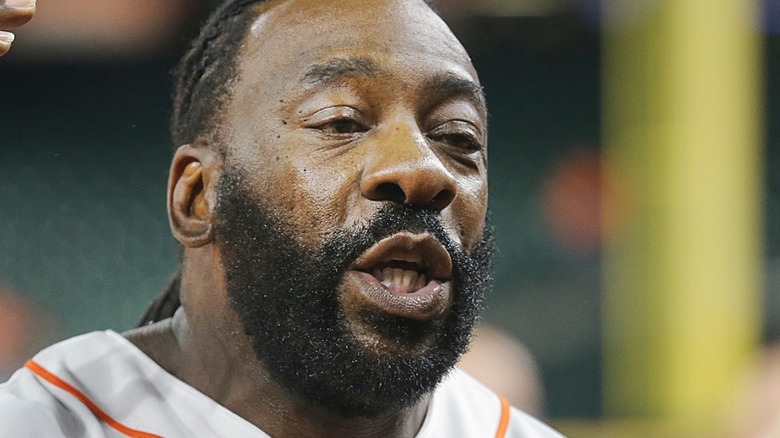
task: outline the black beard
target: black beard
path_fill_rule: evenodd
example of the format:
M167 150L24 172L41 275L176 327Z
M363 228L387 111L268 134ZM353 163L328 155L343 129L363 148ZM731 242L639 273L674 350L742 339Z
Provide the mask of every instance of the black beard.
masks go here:
M214 231L226 273L226 287L232 308L237 312L258 359L273 379L295 397L347 418L380 416L409 407L433 390L454 365L467 347L486 292L492 280L490 267L493 245L488 225L480 242L469 254L448 238L435 211L407 207L388 203L364 226L332 232L324 240L320 249L314 250L297 243L288 221L274 214L251 195L235 169L223 174L219 187L217 211L220 220ZM361 316L371 329L401 346L395 355L382 354L357 339L351 331L339 302L340 284L347 270L361 254L381 239L402 231L427 232L443 244L453 260L453 293L451 309L440 319L428 322L412 321L386 314L370 313Z

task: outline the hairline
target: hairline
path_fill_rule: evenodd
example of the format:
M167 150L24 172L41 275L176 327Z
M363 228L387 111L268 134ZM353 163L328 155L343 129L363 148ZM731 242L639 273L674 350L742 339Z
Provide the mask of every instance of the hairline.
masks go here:
M250 0L247 9L254 12L244 25L240 38L228 52L228 59L222 61L226 70L223 80L217 86L215 100L204 117L200 118L194 126L188 126L190 133L185 133L186 139L178 138L183 134L172 126L171 130L175 147L185 144L203 143L213 148L224 156L226 149L223 139L225 110L232 100L235 86L241 81L241 64L243 60L247 38L252 34L253 24L276 6L289 0L257 0L253 2ZM192 98L201 87L207 73L201 76L188 94ZM419 0L437 15L434 0ZM195 99L190 99L186 115L190 116ZM203 35L199 35L194 41L200 40ZM185 58L190 54L188 50Z

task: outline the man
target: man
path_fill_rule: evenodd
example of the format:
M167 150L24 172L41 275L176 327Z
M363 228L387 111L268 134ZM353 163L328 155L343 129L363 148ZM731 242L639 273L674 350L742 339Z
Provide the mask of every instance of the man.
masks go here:
M218 8L178 67L172 131L176 149L169 174L168 209L172 233L184 247L180 276L146 314L143 327L120 335L110 331L84 335L50 347L35 357L0 390L0 436L263 437L557 437L561 435L515 409L453 366L467 345L489 278L490 237L487 230L486 109L479 82L466 52L440 19L422 0L231 0Z

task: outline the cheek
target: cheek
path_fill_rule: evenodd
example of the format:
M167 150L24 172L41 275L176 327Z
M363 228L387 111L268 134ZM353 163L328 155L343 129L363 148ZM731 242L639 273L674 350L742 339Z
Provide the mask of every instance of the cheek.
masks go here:
M315 161L308 156L294 157L280 166L281 170L274 179L273 190L277 191L285 215L291 218L302 243L314 244L320 240L323 234L346 227L350 217L354 214L354 201L357 184L354 180L354 172L350 172L350 166L343 166Z
M458 195L451 206L451 213L454 217L458 233L461 238L461 243L466 251L470 251L481 238L485 225L485 219L487 208L487 196L488 192L486 178L480 177L469 178L462 182L459 187Z
M335 229L344 222L350 197L349 184L350 170L336 160L310 153L316 148L309 146L305 140L292 133L285 133L283 129L278 127L278 132L267 128L268 135L246 133L242 136L235 131L231 139L233 146L230 155L230 162L243 170L252 189L268 208L286 220L302 243L316 245L323 234Z

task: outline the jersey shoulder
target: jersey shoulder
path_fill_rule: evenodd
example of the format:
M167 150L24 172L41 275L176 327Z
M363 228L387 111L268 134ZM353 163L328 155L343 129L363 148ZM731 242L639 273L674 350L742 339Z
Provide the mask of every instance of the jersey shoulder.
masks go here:
M446 378L435 392L424 424L418 438L451 437L470 437L479 436L503 438L563 438L561 434L533 417L509 405L507 401L461 370L457 369Z
M166 371L119 334L111 331L89 333L59 342L38 353L5 384L0 385L0 438L13 437L73 437L96 438L138 436L150 437L187 438L195 436L269 437L258 428Z
M109 334L105 332L94 332L65 340L48 347L37 354L22 368L16 371L8 381L0 385L0 438L11 437L77 437L104 438L106 434L101 421L84 401L92 399L92 392L81 387L87 386L101 374L110 375L111 369L100 371L101 357L115 357L119 352ZM88 368L90 360L95 357L97 368ZM103 383L103 388L109 387Z
M10 380L0 386L0 438L23 437L39 437L66 438L65 430L74 431L80 430L77 420L42 386L36 380L28 370L22 369L14 374Z
M507 425L507 429L504 438L565 438L562 434L555 430L538 419L528 414L513 407L510 407L510 419Z

